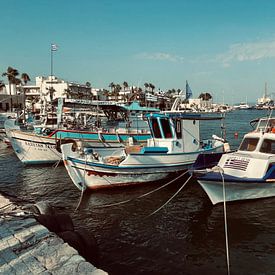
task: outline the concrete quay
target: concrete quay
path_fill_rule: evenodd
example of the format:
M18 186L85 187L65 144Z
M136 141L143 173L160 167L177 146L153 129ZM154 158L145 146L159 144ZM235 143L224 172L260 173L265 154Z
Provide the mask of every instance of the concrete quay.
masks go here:
M97 268L87 261L73 248L66 243L54 233L50 232L47 228L40 224L32 217L27 215L22 209L0 194L0 274L59 274L81 274L106 275L106 272Z

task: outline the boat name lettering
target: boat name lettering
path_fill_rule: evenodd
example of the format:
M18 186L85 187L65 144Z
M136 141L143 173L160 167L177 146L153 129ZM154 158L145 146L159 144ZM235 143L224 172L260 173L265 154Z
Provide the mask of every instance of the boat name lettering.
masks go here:
M54 149L56 147L53 145L43 144L30 142L26 141L25 140L25 144L29 146L42 148L46 148L45 147L50 149Z
M42 149L43 145L44 144L35 143L26 141L25 144L29 146L37 147L41 147Z

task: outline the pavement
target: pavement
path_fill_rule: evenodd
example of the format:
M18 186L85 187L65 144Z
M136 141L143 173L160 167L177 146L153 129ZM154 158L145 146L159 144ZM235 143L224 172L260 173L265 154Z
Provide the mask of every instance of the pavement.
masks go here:
M109 274L104 271L97 268L87 261L73 248L66 243L54 233L50 232L47 228L38 223L32 216L25 212L18 206L7 198L0 194L0 274L49 274L68 275L81 274L104 275Z

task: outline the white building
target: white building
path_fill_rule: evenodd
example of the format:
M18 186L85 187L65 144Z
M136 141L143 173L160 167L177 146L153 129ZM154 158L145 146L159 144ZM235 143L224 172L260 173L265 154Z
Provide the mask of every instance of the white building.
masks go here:
M21 87L22 92L26 97L26 103L27 107L38 111L41 107L41 101L51 102L57 98L62 98L85 99L93 99L93 95L91 87L85 84L81 84L65 81L54 76L45 77L43 76L39 76L35 78L35 85L25 85Z

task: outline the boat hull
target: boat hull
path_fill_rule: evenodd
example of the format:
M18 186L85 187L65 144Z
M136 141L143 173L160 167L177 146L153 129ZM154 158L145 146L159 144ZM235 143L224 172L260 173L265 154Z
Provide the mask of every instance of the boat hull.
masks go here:
M129 154L119 165L113 164L108 164L101 161L93 161L87 156L86 158L80 157L78 153L71 150L69 143L61 146L65 166L74 184L80 189L86 188L95 189L126 185L132 185L140 183L145 183L154 182L165 179L175 173L182 173L191 167L200 152L176 154ZM223 148L219 147L211 150L212 151L221 150Z
M154 166L145 168L129 167L121 167L119 168L116 166L111 167L111 165L100 166L96 163L90 163L80 162L76 159L71 158L67 158L64 162L66 168L73 182L79 189L86 188L93 189L97 189L118 186L132 185L144 183L155 182L166 178L170 176L175 173L186 171L192 164L191 162L182 165L172 166Z
M11 130L8 132L8 136L15 153L22 163L27 164L46 164L55 163L63 158L60 149L60 144L58 145L60 141L60 137L58 138L54 136L44 136L26 132L18 130ZM103 156L112 154L114 151L120 148L124 148L124 144L115 139L116 135L113 135L113 139L112 143L103 141L95 138L94 134L90 134L90 140L88 134L82 135L81 136L81 132L75 132L74 136L72 131L63 131L62 141L68 141L79 140L83 141L86 145L94 148L102 154ZM109 140L111 136L109 133ZM144 134L143 137L147 137ZM141 137L140 140L144 140ZM67 132L68 136L65 135Z
M213 205L224 202L224 198L223 187L225 191L225 198L226 202L234 201L249 200L255 199L266 198L275 196L275 182L268 182L261 180L251 180L251 181L243 179L238 180L228 181L225 178L224 185L221 176L220 179L215 180L211 181L204 179L198 179L198 182L206 193L211 201Z

